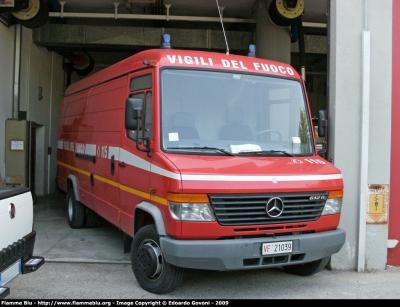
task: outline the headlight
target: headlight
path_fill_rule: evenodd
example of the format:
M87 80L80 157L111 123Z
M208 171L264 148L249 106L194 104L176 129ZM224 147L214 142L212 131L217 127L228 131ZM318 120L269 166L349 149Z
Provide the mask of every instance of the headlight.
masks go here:
M210 204L209 204L207 195L176 194L168 193L168 205L170 212L171 216L176 220L189 221L215 221L215 217L212 209Z
M343 191L331 191L326 202L323 210L321 215L326 215L337 214L341 212L343 193Z

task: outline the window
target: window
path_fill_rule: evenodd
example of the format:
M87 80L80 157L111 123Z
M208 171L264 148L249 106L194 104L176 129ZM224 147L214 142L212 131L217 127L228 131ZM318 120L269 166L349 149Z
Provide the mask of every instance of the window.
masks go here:
M142 121L141 122L141 130L139 133L139 139L144 138L152 139L152 94L151 90L152 84L152 75L148 74L143 76L135 77L131 79L130 87L131 93L130 97L135 98L139 98L143 99L143 108L141 114ZM128 137L136 142L136 131L132 130L128 130L127 133ZM142 143L142 140L139 140L139 143Z
M312 155L314 151L314 143L305 96L301 82L295 79L273 77L264 75L185 69L174 69L166 68L161 71L161 125L162 147L166 152L213 155L230 153L235 154L252 154L260 156L260 152L270 155Z

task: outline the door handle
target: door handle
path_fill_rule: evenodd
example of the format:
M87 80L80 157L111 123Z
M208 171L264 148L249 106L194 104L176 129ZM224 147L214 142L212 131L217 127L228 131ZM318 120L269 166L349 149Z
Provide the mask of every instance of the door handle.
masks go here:
M126 164L124 162L120 162L119 161L118 166L122 167L126 167Z

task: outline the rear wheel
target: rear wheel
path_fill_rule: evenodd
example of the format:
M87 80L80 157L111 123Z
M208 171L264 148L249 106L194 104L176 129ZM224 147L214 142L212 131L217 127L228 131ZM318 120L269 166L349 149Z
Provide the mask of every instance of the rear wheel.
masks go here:
M76 200L75 195L73 189L69 189L67 195L67 206L68 220L70 227L75 229L77 228L81 228L84 226L85 218L85 208L83 204Z
M98 227L99 221L100 219L98 214L92 210L88 208L86 208L86 214L84 226L88 228L94 228Z
M133 238L131 250L131 259L133 272L138 282L143 289L156 294L161 294L170 292L176 288L181 282L183 278L184 269L170 264L164 260L160 246L159 237L155 225L152 224L142 227Z
M301 276L309 276L317 273L326 267L330 259L330 256L327 256L327 257L314 261L307 263L295 265L285 266L283 267L285 271L291 274Z

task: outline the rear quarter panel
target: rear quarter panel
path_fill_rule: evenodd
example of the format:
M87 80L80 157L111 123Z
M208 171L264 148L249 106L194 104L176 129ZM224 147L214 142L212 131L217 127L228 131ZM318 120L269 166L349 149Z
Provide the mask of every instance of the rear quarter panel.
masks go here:
M0 249L2 249L17 241L26 235L32 232L33 226L33 202L31 193L29 189L16 187L12 188L7 187L5 188L0 188L0 225L1 229L0 242ZM10 214L10 207L12 203L15 208L15 216L13 219Z

